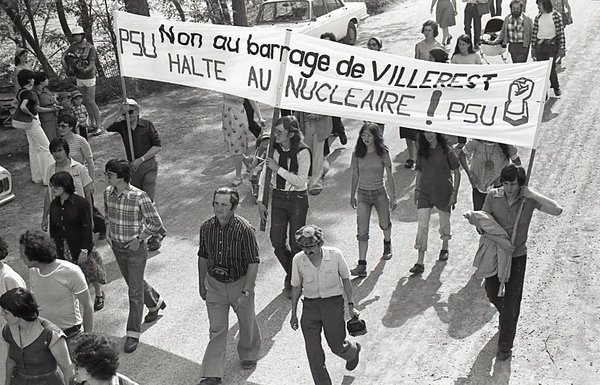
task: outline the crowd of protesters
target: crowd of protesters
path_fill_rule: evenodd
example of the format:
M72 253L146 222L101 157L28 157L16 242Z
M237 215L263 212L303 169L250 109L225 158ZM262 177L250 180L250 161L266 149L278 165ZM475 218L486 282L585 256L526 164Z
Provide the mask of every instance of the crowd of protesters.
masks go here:
M17 51L15 77L18 87L13 125L27 133L32 181L46 184L41 230L29 230L18 241L21 259L30 270L29 290L21 277L3 260L9 254L5 241L0 238L0 305L5 321L1 334L7 345L6 384L69 384L71 380L91 384L136 384L117 372L118 356L115 344L94 332L94 313L104 308L106 271L94 244L107 239L128 288L129 312L123 349L127 354L136 351L144 323L152 323L166 307L165 299L143 278L149 251L158 250L166 233L155 199L161 137L151 121L140 117L140 105L129 98L106 120L108 132L120 133L127 159L111 159L102 167L108 182L103 194L103 211L97 208L93 197L96 168L88 136L103 132L95 97L95 48L86 41L81 27L72 29L74 42L63 56L63 64L77 77L77 89L59 98L48 89L47 75L31 71L26 50ZM383 138L383 124L363 122L351 159L350 206L356 210L358 262L351 271L339 248L324 246L323 229L306 223L310 195L322 192L330 143L337 137L346 145L346 132L339 118L291 110L274 122L274 150L269 158L264 152L252 159L248 154L251 134L263 140L265 123L257 103L224 93L223 106L223 130L228 152L234 161L235 177L230 186L214 190L212 205L215 215L201 224L198 254L199 295L206 303L211 336L203 359L200 385L220 384L224 378L229 306L235 311L239 324L238 352L242 368L254 369L260 356L261 337L254 304L254 287L260 260L253 224L235 213L241 197L235 188L243 184L242 163L256 167L258 219L266 221L270 215L270 237L274 254L283 268L283 287L292 301L291 328L301 327L314 384L331 384L320 341L322 328L332 352L345 360L347 371L358 366L362 345L346 340L344 297L351 315L357 317L349 276L366 277L370 219L374 207L384 237L381 259L392 259L392 212L397 206L391 156ZM480 246L478 273L486 269L495 257L498 265L484 274L486 294L501 316L497 360L511 358L523 288L529 224L535 209L558 216L563 210L555 201L529 188L515 146L474 139L459 138L401 127L399 136L406 139L409 155L404 166L417 174L414 192L418 223L415 245L417 260L409 273L416 275L424 273L430 217L437 210L441 243L438 260L444 262L450 259L451 219L461 182L461 165L472 187L473 210L464 215L481 235L480 245L493 244L497 252L492 255ZM514 62L525 62L530 46L533 60L552 60L551 85L558 97L561 93L554 65L565 53L563 14L571 12L567 0L557 13L551 0L537 0L539 15L532 20L524 14L524 2L513 0L499 36L490 43L507 46ZM427 20L420 29L425 38L414 46L416 59L447 63L457 7L455 0L432 0L438 22ZM501 17L501 1L465 0L465 34L459 35L450 61L455 64L481 64L481 17L486 9ZM368 42L368 48L380 52L384 43L374 36ZM299 324L296 308L300 297L304 295L302 316ZM332 34L323 34L322 39L336 40ZM441 26L443 43L436 41ZM267 173L273 173L267 188Z

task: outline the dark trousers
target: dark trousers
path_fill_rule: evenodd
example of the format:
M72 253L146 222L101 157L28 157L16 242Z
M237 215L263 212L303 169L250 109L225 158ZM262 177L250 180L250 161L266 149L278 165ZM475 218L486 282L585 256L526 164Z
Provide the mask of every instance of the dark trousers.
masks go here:
M134 186L146 192L152 201L154 201L156 182L158 170L158 164L155 158L151 158L142 163L138 169L134 171L132 168L131 173L130 183Z
M106 233L106 228L105 219L102 213L96 208L93 196L92 194L92 205L93 213L92 211L93 227L93 232L96 233Z
M513 63L523 63L527 62L529 51L529 44L525 48L522 43L508 43L508 50L510 54Z
M492 17L497 16L501 16L502 12L502 0L488 0L489 10L490 8L490 14Z
M472 191L473 206L473 210L477 211L481 210L484 204L487 194L485 193L481 193L477 188L473 188Z
M332 383L325 364L325 354L322 348L321 341L321 332L323 331L326 340L332 352L343 359L347 361L354 359L357 352L357 345L346 340L346 331L344 317L344 299L341 295L335 297L311 299L304 298L303 303L303 310L301 318L301 328L305 341L305 345L310 368L315 385L331 385Z
M308 210L308 197L306 191L289 191L273 190L272 199L270 236L271 242L274 248L274 252L276 256L286 273L286 281L291 281L291 269L293 256L301 250L295 239L295 232L300 228L306 224L306 218ZM289 247L287 243L288 237L289 233Z
M473 44L478 44L481 37L481 16L478 11L476 5L472 3L467 3L465 7L464 16L464 28L465 34L469 35L472 40ZM471 29L471 24L473 25L474 35L472 34Z
M506 351L512 349L516 331L517 322L519 317L526 266L526 255L512 259L510 278L505 287L504 297L497 297L500 284L499 285L498 275L485 279L485 287L488 298L492 304L496 307L499 312L499 334L498 349Z
M542 61L551 59L552 61L550 78L551 88L555 89L559 88L559 84L557 75L556 70L556 60L558 52L558 45L554 42L550 42L546 43L540 43L535 46L536 61Z

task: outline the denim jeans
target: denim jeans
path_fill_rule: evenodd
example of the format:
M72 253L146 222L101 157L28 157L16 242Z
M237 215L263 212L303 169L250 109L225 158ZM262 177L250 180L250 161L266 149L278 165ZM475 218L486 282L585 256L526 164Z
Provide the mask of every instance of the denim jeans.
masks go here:
M481 37L481 16L478 12L476 4L472 3L467 3L465 7L464 14L464 29L465 33L472 39L473 45L478 44ZM473 24L474 35L472 34L471 29L471 24Z
M550 78L551 88L555 89L559 88L559 84L557 75L556 70L556 60L558 52L558 47L556 43L545 43L543 44L537 44L535 48L536 60L539 61L543 61L551 59L552 61Z
M126 336L140 339L141 327L144 304L151 311L155 311L159 309L163 301L160 296L144 279L144 273L148 254L146 244L142 243L139 248L135 251L127 249L113 241L112 249L114 253L120 270L128 286L129 306L129 311Z
M271 210L271 220L270 237L274 250L276 256L286 273L286 279L288 282L291 278L291 269L293 256L302 250L295 240L295 232L300 228L306 224L306 218L309 205L306 191L289 191L273 190ZM289 247L287 243L288 237L289 233Z
M502 12L502 0L488 0L488 3L490 11L490 16L492 17L497 16L501 16Z
M529 45L525 48L522 43L508 43L508 50L510 54L513 63L523 63L527 62L529 51Z
M354 359L357 353L357 345L346 340L346 327L344 317L344 299L341 295L336 297L309 299L305 298L303 301L303 309L300 324L305 341L305 345L310 369L315 385L331 385L332 383L325 364L325 355L321 343L321 332L323 331L328 345L333 353L346 361Z
M377 212L379 221L379 225L382 230L386 230L391 227L389 199L385 187L375 190L358 189L357 200L357 239L360 241L365 241L369 239L369 229L372 207L374 206Z
M433 208L417 208L418 229L414 249L426 251L428 243L429 222ZM440 239L445 240L451 239L450 212L439 210L439 227Z
M510 277L509 281L506 283L504 297L498 297L498 292L500 284L497 275L485 279L485 287L488 298L492 304L496 307L500 314L499 319L499 334L498 349L506 351L512 349L516 331L517 322L519 317L526 266L526 255L518 257L512 258Z

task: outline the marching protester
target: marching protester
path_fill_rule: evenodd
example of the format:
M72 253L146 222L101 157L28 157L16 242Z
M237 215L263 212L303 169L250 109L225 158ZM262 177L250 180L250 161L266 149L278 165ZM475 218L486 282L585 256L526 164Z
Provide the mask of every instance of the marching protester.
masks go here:
M481 64L481 56L477 53L475 53L471 39L468 35L464 34L458 37L455 49L451 59L451 64Z
M105 295L101 286L106 283L106 274L101 257L93 248L92 233L92 221L90 215L89 202L84 198L76 194L73 177L67 172L61 171L54 174L50 179L50 186L55 197L50 204L49 214L50 220L50 235L55 242L58 258L72 262L79 265L83 272L87 282L94 286L95 296L94 311L101 310L104 306Z
M248 221L235 213L239 203L239 193L230 187L220 187L213 192L213 210L215 215L204 222L200 228L198 258L199 294L206 303L210 329L210 339L203 358L200 384L207 385L221 384L224 373L225 355L227 342L229 307L233 309L237 316L239 327L239 339L237 349L242 368L248 370L252 369L256 366L261 346L261 338L255 311L255 283L259 265L258 247L254 229Z
M248 118L244 106L244 98L223 93L223 98L222 119L224 139L227 149L227 153L233 160L235 172L235 177L232 183L234 187L241 185L243 180L242 175L242 168L244 155L247 155L249 139L250 129ZM259 119L260 127L264 126L265 122L262 116L259 105L254 100L248 100L254 112Z
M119 356L113 344L105 336L90 334L83 334L74 341L74 347L72 350L73 361L75 366L75 379L78 383L88 385L139 385L125 376L117 372L119 364Z
M124 352L130 353L136 350L139 342L144 304L149 311L144 320L147 324L153 322L158 319L159 310L166 309L166 304L158 293L144 278L144 273L148 256L148 250L145 244L151 236L156 236L163 228L163 224L154 204L146 192L135 187L130 183L131 169L128 161L121 159L110 159L105 166L105 174L108 180L108 186L104 192L104 206L107 224L107 239L112 248L119 268L128 286L129 311Z
M77 26L71 29L71 34L73 42L64 53L61 61L63 66L67 71L67 75L74 75L76 78L76 84L79 91L83 96L83 103L90 115L90 121L92 130L91 135L97 135L102 131L100 119L100 112L95 100L96 82L96 50L94 46L86 40L84 31L82 27Z
M466 172L472 187L473 209L478 210L482 209L488 191L493 188L500 187L500 171L511 162L517 165L521 165L516 146L497 143L476 139L470 139L459 154L459 162ZM469 156L469 162L466 160Z
M305 225L309 205L307 192L308 178L311 165L311 151L303 141L298 122L294 116L283 116L277 120L274 130L275 142L273 157L266 160L265 167L269 167L273 172L271 180L271 216L270 239L273 246L275 255L285 271L284 290L291 291L291 269L293 256L301 250L295 239L295 232L301 227ZM261 174L259 186L258 206L260 218L267 220L268 210L264 203L265 168Z
M61 329L67 339L71 338L80 334L84 331L89 333L93 331L94 315L91 299L84 275L79 267L68 261L57 259L57 251L53 240L45 233L39 230L30 230L21 235L19 240L21 257L26 266L30 269L30 288L37 300L40 316L48 320Z
M535 209L556 216L562 214L562 209L558 203L526 186L526 173L522 166L506 165L501 171L500 178L501 187L490 191L487 196L482 210L491 215L510 237L513 233L516 224L516 233L512 247L510 251L512 255L510 277L505 286L505 292L503 297L498 296L500 284L498 274L485 279L485 287L489 300L497 309L500 315L499 320L499 333L497 359L503 361L511 358L522 296L527 257L527 249L526 245L530 223Z
M483 14L489 13L488 0L462 0L466 3L464 11L464 33L468 35L471 39L474 47L479 48L481 36L481 21Z
M449 250L448 245L451 237L450 214L457 200L457 195L460 184L460 175L459 162L454 153L448 146L445 138L442 134L430 132L423 132L420 134L416 168L417 172L414 199L417 208L418 229L414 248L418 250L418 258L416 263L409 271L414 274L424 273L424 260L428 242L429 222L433 207L437 208L439 213L439 231L442 241L442 245L439 255L439 261L446 261L449 257Z
M48 76L43 72L36 72L33 90L36 92L40 107L38 116L42 127L48 139L51 140L57 137L57 108L58 102L55 95L48 89Z
M511 13L505 19L501 30L496 39L490 43L494 45L501 44L507 46L513 63L523 63L527 62L533 27L533 21L524 12L525 7L521 0L512 0L510 4Z
M449 31L449 27L456 25L456 21L455 17L457 14L457 7L456 0L432 0L430 12L433 13L434 7L437 2L436 13L436 21L441 28L443 33L442 38L442 44L445 46L451 44L452 36Z
M21 87L16 96L18 104L12 118L12 127L22 129L26 132L29 148L29 157L32 181L35 183L42 183L47 186L49 176L45 174L49 167L53 163L53 159L48 150L49 141L40 124L38 116L38 111L46 112L47 108L39 107L39 102L36 94L33 90L35 79L35 73L27 69L23 69L17 74L18 82Z
M2 336L8 347L8 357L6 361L6 373L5 384L10 385L30 384L59 385L70 384L74 374L64 333L53 323L39 316L38 305L32 293L24 288L14 288L0 296L0 306L7 324L2 331Z
M155 201L156 180L158 173L158 162L156 157L161 151L161 141L158 132L151 121L139 117L140 111L140 107L136 101L128 98L120 107L120 109L108 120L113 122L107 129L108 132L116 132L120 134L125 148L126 155L131 167L131 172L129 177L131 185L144 191L153 202ZM147 246L149 251L156 251L161 247L161 243L166 233L163 228L159 233L150 237ZM125 114L128 114L130 123L134 154L131 154L127 124L125 120ZM114 122L120 116L121 120Z
M351 163L352 172L351 197L351 205L357 212L357 237L359 249L359 258L357 267L351 270L352 275L362 277L367 276L367 257L371 211L375 207L379 221L379 225L384 234L383 251L382 259L387 260L392 259L391 230L392 226L390 209L396 209L395 194L395 185L392 172L392 164L388 150L384 143L378 125L374 123L365 123L361 128ZM384 177L384 170L387 176L388 189L386 189Z
M348 266L344 257L339 249L332 247L325 247L322 229L314 225L306 225L299 229L295 235L297 242L302 246L302 252L296 254L293 260L292 287L292 311L290 325L293 330L298 330L297 306L301 295L304 295L300 326L304 337L307 355L313 380L316 385L331 385L332 381L325 365L325 356L321 343L321 334L322 330L332 352L346 361L346 370L353 371L358 364L361 348L360 344L347 341L344 317L344 295L347 302L350 315L355 316L359 314L354 306L352 288Z
M325 142L332 132L333 128L333 121L331 116L302 112L296 112L295 115L299 124L299 128L304 135L304 141L311 151L311 172L308 183L308 193L312 195L316 195L320 194L323 188L322 181L325 171L329 167L324 155L324 148Z
M550 79L550 85L557 97L562 94L560 87L556 70L556 60L565 56L566 47L563 20L561 14L554 10L551 0L537 0L538 9L540 13L534 18L531 41L532 58L537 61L552 60Z
M502 14L502 0L488 0L488 5L491 17L501 16Z

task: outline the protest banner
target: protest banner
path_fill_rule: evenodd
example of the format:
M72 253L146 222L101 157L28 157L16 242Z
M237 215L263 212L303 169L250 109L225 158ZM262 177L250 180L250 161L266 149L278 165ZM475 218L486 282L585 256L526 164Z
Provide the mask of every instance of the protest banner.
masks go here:
M548 86L550 61L507 65L458 65L428 62L341 44L294 33L288 43L284 42L285 30L252 28L167 21L115 11L115 22L123 75L209 89L243 97L281 108L376 122L535 148L537 128L540 124ZM287 57L287 66L280 66Z

